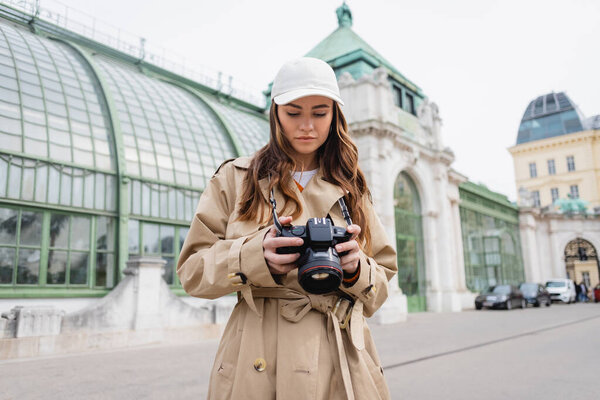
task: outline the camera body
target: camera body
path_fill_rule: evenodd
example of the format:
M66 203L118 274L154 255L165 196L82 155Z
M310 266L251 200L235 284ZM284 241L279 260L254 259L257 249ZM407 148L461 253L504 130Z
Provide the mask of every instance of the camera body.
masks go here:
M329 218L310 218L304 226L300 225L282 226L278 232L278 236L300 238L305 242L300 246L277 247L277 254L286 254L301 253L296 263L298 267L298 279L301 286L309 293L320 294L331 292L339 287L343 278L343 271L340 264L340 257L344 256L347 252L338 253L335 248L337 244L349 241L353 237L351 233L347 232L346 228L335 226Z

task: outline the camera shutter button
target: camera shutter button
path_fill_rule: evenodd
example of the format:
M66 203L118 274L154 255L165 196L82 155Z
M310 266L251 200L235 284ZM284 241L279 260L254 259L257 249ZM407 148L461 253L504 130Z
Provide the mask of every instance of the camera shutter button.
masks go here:
M303 235L305 231L305 227L303 226L295 226L291 229L291 233L296 236L301 236Z

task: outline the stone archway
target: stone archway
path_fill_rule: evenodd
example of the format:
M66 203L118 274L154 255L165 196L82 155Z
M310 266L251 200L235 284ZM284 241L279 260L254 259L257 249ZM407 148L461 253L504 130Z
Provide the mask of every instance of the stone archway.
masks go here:
M397 176L394 186L394 207L398 270L398 283L403 292L407 297L408 312L426 311L427 307L426 300L426 282L421 204L419 193L413 180L406 172L402 172Z
M600 266L596 249L590 242L582 238L576 238L568 243L565 248L564 253L567 275L571 279L577 284L584 281L589 290L594 287L600 282Z

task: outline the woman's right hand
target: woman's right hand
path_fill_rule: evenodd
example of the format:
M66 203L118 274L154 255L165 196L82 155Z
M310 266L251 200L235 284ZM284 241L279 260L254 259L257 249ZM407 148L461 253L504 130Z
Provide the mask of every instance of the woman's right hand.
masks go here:
M277 254L276 249L280 247L295 246L300 246L303 244L303 240L299 238L281 237L276 237L277 229L273 226L264 237L263 244L263 251L266 262L272 275L283 275L298 267L294 263L299 257L300 253L286 254ZM283 226L284 225L291 223L293 217L287 216L278 218Z

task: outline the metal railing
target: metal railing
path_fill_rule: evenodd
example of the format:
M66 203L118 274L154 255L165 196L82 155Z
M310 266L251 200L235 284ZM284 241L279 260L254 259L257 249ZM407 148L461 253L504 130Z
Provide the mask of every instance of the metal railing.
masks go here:
M236 80L235 83L232 76L205 66L189 62L185 57L165 48L148 43L145 39L108 23L99 20L95 17L82 11L74 9L57 0L2 0L0 4L4 4L29 15L33 18L42 20L79 35L92 40L176 74L216 90L226 95L231 96L262 108L265 108L265 100L260 94L260 90Z

